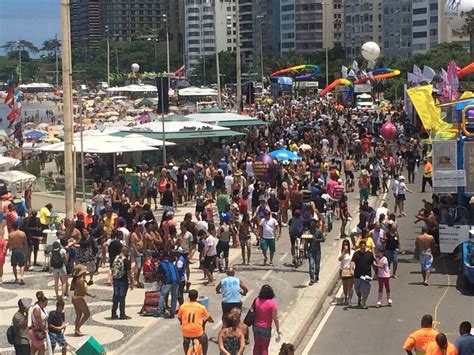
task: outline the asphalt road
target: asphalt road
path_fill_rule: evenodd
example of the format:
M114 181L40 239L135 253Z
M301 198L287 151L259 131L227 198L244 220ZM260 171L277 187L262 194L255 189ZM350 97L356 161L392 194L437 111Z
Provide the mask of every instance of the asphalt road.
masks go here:
M430 278L430 286L426 287L421 284L421 274L418 262L413 259L414 244L416 236L420 231L421 223L415 226L413 217L422 206L422 198L430 199L430 193L422 194L418 174L416 183L408 185L414 193L408 195L405 208L407 216L397 220L402 248L408 252L399 258L398 279L391 279L390 284L392 291L393 307L374 308L377 301L377 281L372 281L372 290L367 303L370 309L366 310L337 305L338 298L343 293L337 286L332 297L326 301L325 313L316 319L306 335L304 343L298 349L298 354L325 355L336 354L340 355L365 354L403 354L402 345L408 334L419 327L421 317L425 314L432 314L439 331L445 332L452 342L458 335L458 324L465 320L474 321L474 292L463 288L457 277L458 263L450 256L435 259L434 265L435 269ZM393 209L393 196L388 195L389 208ZM384 305L386 305L386 300L384 295Z
M288 228L284 228L282 237L277 243L277 251L274 258L274 267L264 266L262 253L256 247L252 247L251 265L241 265L240 249L236 258L229 264L234 266L236 274L250 290L248 295L244 299L244 305L243 318L263 284L270 284L276 292L276 301L279 306L279 318L283 323L287 315L298 296L299 292L308 287L315 288L322 287L317 284L309 286L308 261L296 270L291 264L290 243L288 232ZM119 349L130 353L148 352L152 349L160 349L160 353L178 354L182 353L182 342L181 329L177 319L171 320L160 318L157 322L141 331L128 342L126 346ZM202 273L196 269L197 263L192 265L193 270L191 278L193 284L192 288L198 286L199 295L209 297L209 310L216 323L206 325L206 333L210 339L209 354L218 354L217 335L222 326L221 319L221 296L215 294L215 287L203 286L203 280L200 280ZM335 221L335 228L323 245L321 265L321 273L325 272L324 267L325 260L332 258L338 253L340 242L338 228L341 222ZM358 207L358 201L353 199L350 205L351 212L355 212ZM246 353L251 353L253 346L253 337L251 333L250 344L246 349ZM217 282L225 275L217 275ZM238 249L233 249L234 254Z

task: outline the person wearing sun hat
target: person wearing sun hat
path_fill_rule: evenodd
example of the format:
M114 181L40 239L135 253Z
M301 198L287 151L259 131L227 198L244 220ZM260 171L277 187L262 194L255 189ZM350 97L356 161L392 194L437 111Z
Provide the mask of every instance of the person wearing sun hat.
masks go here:
M90 316L90 311L86 301L86 295L93 298L97 297L95 295L88 292L87 289L87 283L85 277L88 272L87 268L84 265L78 264L74 266L73 277L71 287L74 291L74 295L72 301L76 313L75 326L75 330L74 332L75 336L84 336L80 331L80 329Z
M408 189L408 188L405 183L405 177L402 175L400 175L398 181L399 179L399 182L397 186L396 196L396 200L399 211L399 217L406 216L404 212L404 202L406 199L406 192L412 193L412 191Z

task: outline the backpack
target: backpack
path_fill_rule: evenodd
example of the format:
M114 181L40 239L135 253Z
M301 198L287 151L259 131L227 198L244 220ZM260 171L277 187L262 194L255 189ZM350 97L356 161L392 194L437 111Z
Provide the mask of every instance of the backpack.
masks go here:
M15 328L12 322L12 325L11 325L7 328L6 335L8 343L12 345L14 344L16 332Z
M124 277L125 275L125 267L124 262L125 258L119 255L114 260L112 266L112 275L114 279L120 279Z
M51 256L51 266L52 268L57 269L63 268L64 264L64 260L61 254L61 250L53 250Z

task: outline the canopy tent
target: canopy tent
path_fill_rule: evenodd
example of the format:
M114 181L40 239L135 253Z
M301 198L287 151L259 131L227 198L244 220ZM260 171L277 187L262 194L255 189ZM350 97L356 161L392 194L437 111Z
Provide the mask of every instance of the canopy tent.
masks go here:
M82 144L84 148L84 153L95 153L99 154L133 152L156 150L158 149L154 147L160 147L164 144L162 140L145 137L139 134L128 134L122 137L120 137L104 134L100 135L100 131L96 131L95 134L84 135ZM48 145L39 148L44 151L57 152L64 151L64 142ZM77 152L81 152L81 141L80 136L75 135L74 140L74 145ZM172 142L165 142L166 146L176 145Z
M10 169L10 168L18 165L19 163L20 165L20 160L4 156L0 156L0 171L4 171Z
M218 91L210 88L189 87L185 88L178 91L178 95L181 96L218 96Z
M116 87L108 88L107 91L109 94L132 92L136 93L139 92L157 92L157 90L156 86L150 85L141 85L131 84L126 86L120 87Z
M229 137L233 136L244 135L243 133L233 131L228 128L200 122L184 121L169 121L165 119L164 126L166 140L175 139L209 138L216 137ZM138 133L145 136L153 138L162 138L162 127L163 123L160 121L156 121L133 127L124 127L120 129L120 132L111 134L115 136L124 136L130 133Z
M299 160L303 159L293 152L285 149L280 149L270 152L269 155L270 155L279 161L287 161Z
M45 131L39 130L32 130L24 132L23 136L27 138L35 139L39 139L49 134Z
M32 83L28 84L23 84L18 87L23 90L32 89L54 89L54 86L50 84L46 83Z
M211 112L211 110L206 110L208 112L203 112L203 110L198 113L185 116L189 120L209 123L214 124L225 127L251 126L260 125L264 125L269 124L262 120L255 118L234 113L228 112Z
M14 170L4 172L0 172L0 180L3 180L6 185L8 190L14 195L18 193L22 193L23 191L32 187L36 179L37 178L33 175L22 171Z

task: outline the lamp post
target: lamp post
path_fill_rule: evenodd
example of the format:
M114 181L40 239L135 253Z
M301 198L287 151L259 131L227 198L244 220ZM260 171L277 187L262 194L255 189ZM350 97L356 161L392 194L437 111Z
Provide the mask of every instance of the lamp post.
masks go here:
M236 82L236 95L237 113L240 114L242 110L241 106L242 100L241 72L241 61L240 38L240 4L239 0L236 0L236 8L235 12L236 24Z
M262 93L263 95L264 83L264 65L263 46L263 20L265 16L264 14L260 14L262 15L257 15L256 18L260 20L260 41L259 45L260 57L260 72L262 89Z
M19 72L18 70L19 82L21 85L22 81L22 47L20 41L18 42L18 46L19 52L18 50L19 56L19 67L18 65Z
M221 108L222 102L221 90L220 75L220 67L219 54L217 36L217 31L216 6L214 3L214 27L215 47L216 67L216 77L218 93L218 107Z
M158 38L153 38L149 37L148 36L147 41L153 41L154 43L154 59L155 69L157 65L157 43L159 42Z
M66 217L72 219L74 215L74 183L73 148L73 116L72 93L72 72L71 49L70 18L70 0L61 0L61 23L62 45L63 99L64 142L65 183L65 203Z
M56 43L55 44L55 70L56 88L60 87L59 86L59 67L58 54L57 37L57 33L55 36Z
M326 88L329 84L329 70L328 49L328 40L327 21L328 23L327 14L327 5L330 5L330 0L326 0L327 2L322 2L323 8L323 38L325 53L325 65L326 71L325 69L326 79Z
M171 72L170 71L170 58L169 39L169 34L168 23L167 14L163 14L162 16L164 24L165 24L166 38L166 46L167 64L167 73ZM170 86L170 78L168 75L168 89Z
M105 28L107 47L107 83L110 88L110 43L109 32L109 28L106 24Z

